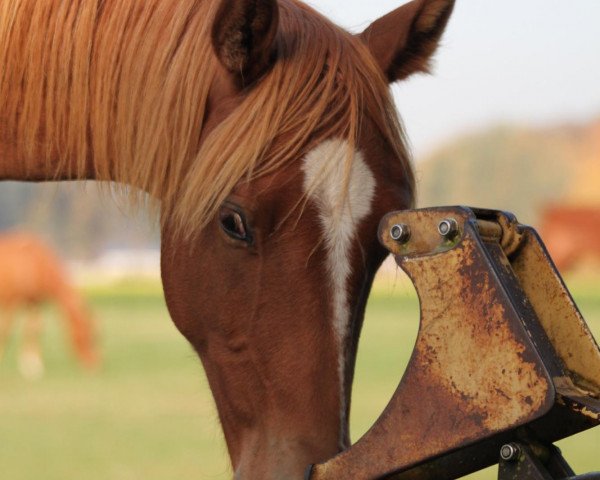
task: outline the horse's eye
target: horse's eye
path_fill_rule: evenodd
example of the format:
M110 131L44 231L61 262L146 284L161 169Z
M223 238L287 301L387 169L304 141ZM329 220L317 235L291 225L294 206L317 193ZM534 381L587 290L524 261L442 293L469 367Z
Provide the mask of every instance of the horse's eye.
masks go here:
M226 234L235 239L244 241L250 243L251 241L251 237L248 231L245 220L241 213L227 208L223 208L220 213L220 223L221 227Z

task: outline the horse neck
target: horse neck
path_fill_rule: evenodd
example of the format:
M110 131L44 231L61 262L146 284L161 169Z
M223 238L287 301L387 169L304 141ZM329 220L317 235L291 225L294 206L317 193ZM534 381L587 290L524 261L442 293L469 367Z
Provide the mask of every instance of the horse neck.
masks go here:
M209 28L206 19L211 17L214 1L189 1L149 0L145 2L108 2L100 8L96 0L78 2L78 16L70 13L67 18L62 4L21 0L9 22L0 20L0 179L33 180L97 179L127 183L147 190L158 196L166 186L178 181L190 158L196 151L211 79L213 53L207 40ZM76 18L76 25L69 23Z
M40 151L36 151L29 155L25 155L18 147L14 137L8 133L6 128L3 129L0 121L0 180L29 181L37 182L44 181L86 179L94 179L94 171L91 163L84 172L75 174L77 170L74 164L70 162L60 162L56 156L47 156L45 152Z

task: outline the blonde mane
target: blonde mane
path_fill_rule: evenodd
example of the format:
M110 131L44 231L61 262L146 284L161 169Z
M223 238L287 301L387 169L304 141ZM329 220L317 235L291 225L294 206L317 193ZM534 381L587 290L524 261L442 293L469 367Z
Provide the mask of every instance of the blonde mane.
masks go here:
M399 121L384 78L363 43L296 0L279 0L281 21L278 40L278 60L272 70L248 92L241 105L200 143L209 90L218 69L210 42L210 25L219 2L212 0L45 0L3 0L0 4L0 110L28 162L40 161L33 152L45 152L45 157L61 174L79 178L86 176L91 161L95 179L111 180L140 188L160 201L164 222L168 217L182 233L190 234L208 223L224 199L238 182L272 172L299 157L309 144L335 135L344 137L352 147L356 144L362 115L371 116L405 169L408 189L415 187Z

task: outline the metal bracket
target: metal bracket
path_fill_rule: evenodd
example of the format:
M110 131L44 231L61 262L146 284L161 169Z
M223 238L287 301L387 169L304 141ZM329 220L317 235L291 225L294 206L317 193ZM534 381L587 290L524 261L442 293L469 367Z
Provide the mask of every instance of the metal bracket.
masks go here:
M563 457L559 449L552 445L548 447L540 445L523 443L511 443L503 446L500 451L498 480L600 480L600 472L576 476Z
M458 478L498 462L497 453L503 445L515 442L547 444L600 424L600 351L535 231L517 222L514 216L505 212L455 207L390 212L380 222L379 239L413 281L421 302L421 323L413 355L395 394L378 420L356 444L327 462L312 467L309 478L313 480L349 478L355 479L442 480Z

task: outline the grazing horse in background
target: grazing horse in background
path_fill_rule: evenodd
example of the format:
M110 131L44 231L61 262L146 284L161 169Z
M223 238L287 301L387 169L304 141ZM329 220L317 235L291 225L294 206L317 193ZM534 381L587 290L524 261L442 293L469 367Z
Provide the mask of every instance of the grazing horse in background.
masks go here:
M545 240L545 244L552 257L553 261L561 272L574 268L580 263L587 260L593 260L600 261L600 206L562 206L556 205L547 207L543 210L540 227L540 231Z
M41 320L39 316L39 308L41 304L50 301L56 303L61 309L69 331L72 344L77 357L85 367L91 368L97 365L99 358L94 341L93 326L90 315L80 294L72 286L60 261L53 251L34 235L23 233L8 233L0 236L0 308L0 361L17 309L24 308L28 311L24 321L24 341L19 360L19 367L24 376L35 377L43 373L42 353L40 348Z
M214 396L236 478L301 479L307 464L323 461L349 446L348 415L356 349L364 311L373 276L386 255L375 234L383 213L413 205L414 181L407 150L388 84L426 70L453 8L453 0L413 0L371 24L360 36L347 33L298 0L0 0L0 178L32 181L88 179L121 183L126 193L145 192L158 203L162 236L162 277L167 306L175 324L199 354Z

